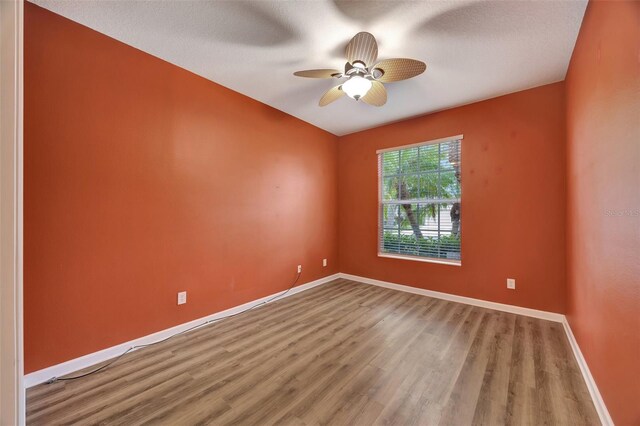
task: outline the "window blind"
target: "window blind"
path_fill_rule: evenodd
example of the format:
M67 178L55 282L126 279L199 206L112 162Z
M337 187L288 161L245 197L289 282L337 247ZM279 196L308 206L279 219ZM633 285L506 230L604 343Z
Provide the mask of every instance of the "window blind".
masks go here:
M456 262L461 260L460 206L461 202L461 144L462 136L378 152L379 178L379 253L448 260Z

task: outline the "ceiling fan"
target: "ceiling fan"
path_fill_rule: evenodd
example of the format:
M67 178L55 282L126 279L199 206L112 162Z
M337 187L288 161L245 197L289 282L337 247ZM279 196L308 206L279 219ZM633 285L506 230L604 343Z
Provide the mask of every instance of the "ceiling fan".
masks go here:
M347 78L347 80L327 91L320 99L319 105L324 106L346 95L357 101L361 100L365 103L379 107L385 104L387 100L387 91L382 83L386 83L408 79L423 73L426 68L426 63L417 60L402 58L387 59L376 63L378 52L377 43L374 36L367 32L360 32L353 37L346 47L346 54L347 62L344 71L332 69L319 69L294 72L294 76L313 78Z

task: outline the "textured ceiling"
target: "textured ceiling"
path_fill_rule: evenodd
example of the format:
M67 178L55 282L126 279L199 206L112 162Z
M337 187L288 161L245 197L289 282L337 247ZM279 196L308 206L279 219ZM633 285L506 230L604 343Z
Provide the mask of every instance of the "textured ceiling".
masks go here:
M341 135L395 121L557 81L564 79L587 1L384 1L300 0L210 1L34 0L36 4L313 124L337 135ZM344 49L349 39L359 31L368 31L374 34L379 43L379 58L408 57L427 62L427 72L410 80L386 84L389 98L385 106L378 108L345 97L322 109L317 104L322 94L336 84L337 80L318 80L294 77L293 71L315 68L342 68L344 64Z

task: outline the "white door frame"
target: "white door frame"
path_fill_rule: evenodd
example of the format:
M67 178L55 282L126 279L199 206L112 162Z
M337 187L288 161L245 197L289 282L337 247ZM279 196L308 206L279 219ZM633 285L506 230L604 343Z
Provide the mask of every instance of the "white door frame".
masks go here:
M0 425L25 425L25 394L23 382L23 250L23 24L24 0L0 0Z

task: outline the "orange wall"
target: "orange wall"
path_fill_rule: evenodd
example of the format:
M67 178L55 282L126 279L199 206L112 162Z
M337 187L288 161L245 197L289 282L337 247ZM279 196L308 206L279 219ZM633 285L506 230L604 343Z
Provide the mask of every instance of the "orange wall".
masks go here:
M340 139L339 147L339 223L340 268L342 272L438 291L555 312L563 312L565 301L565 166L564 83L557 83L349 135ZM377 149L426 141L464 133L462 145L462 267L377 257ZM516 278L517 291L506 289L506 277Z
M301 284L337 272L337 137L290 116L26 2L25 7L25 369L28 373L285 289L296 277L296 264L304 264ZM188 304L176 306L176 292L188 290ZM322 268L322 258L328 258L330 267Z
M428 289L555 312L565 311L615 422L624 425L640 422L637 405L640 350L640 264L637 252L640 241L639 116L640 3L590 3L565 83L553 84L337 138L306 123L26 2L25 9L25 365L27 373L285 289L295 277L295 264L304 264L303 283L339 271ZM463 180L462 267L377 257L377 149L429 140L463 133ZM188 290L188 305L176 306L177 291ZM517 291L506 290L506 277L517 278ZM329 268L320 266L323 257L329 258Z
M612 417L617 425L640 425L640 243L640 2L618 2L604 3L591 1L588 7L571 61L566 81L567 103L567 185L568 189L567 222L568 287L567 314L569 322Z

